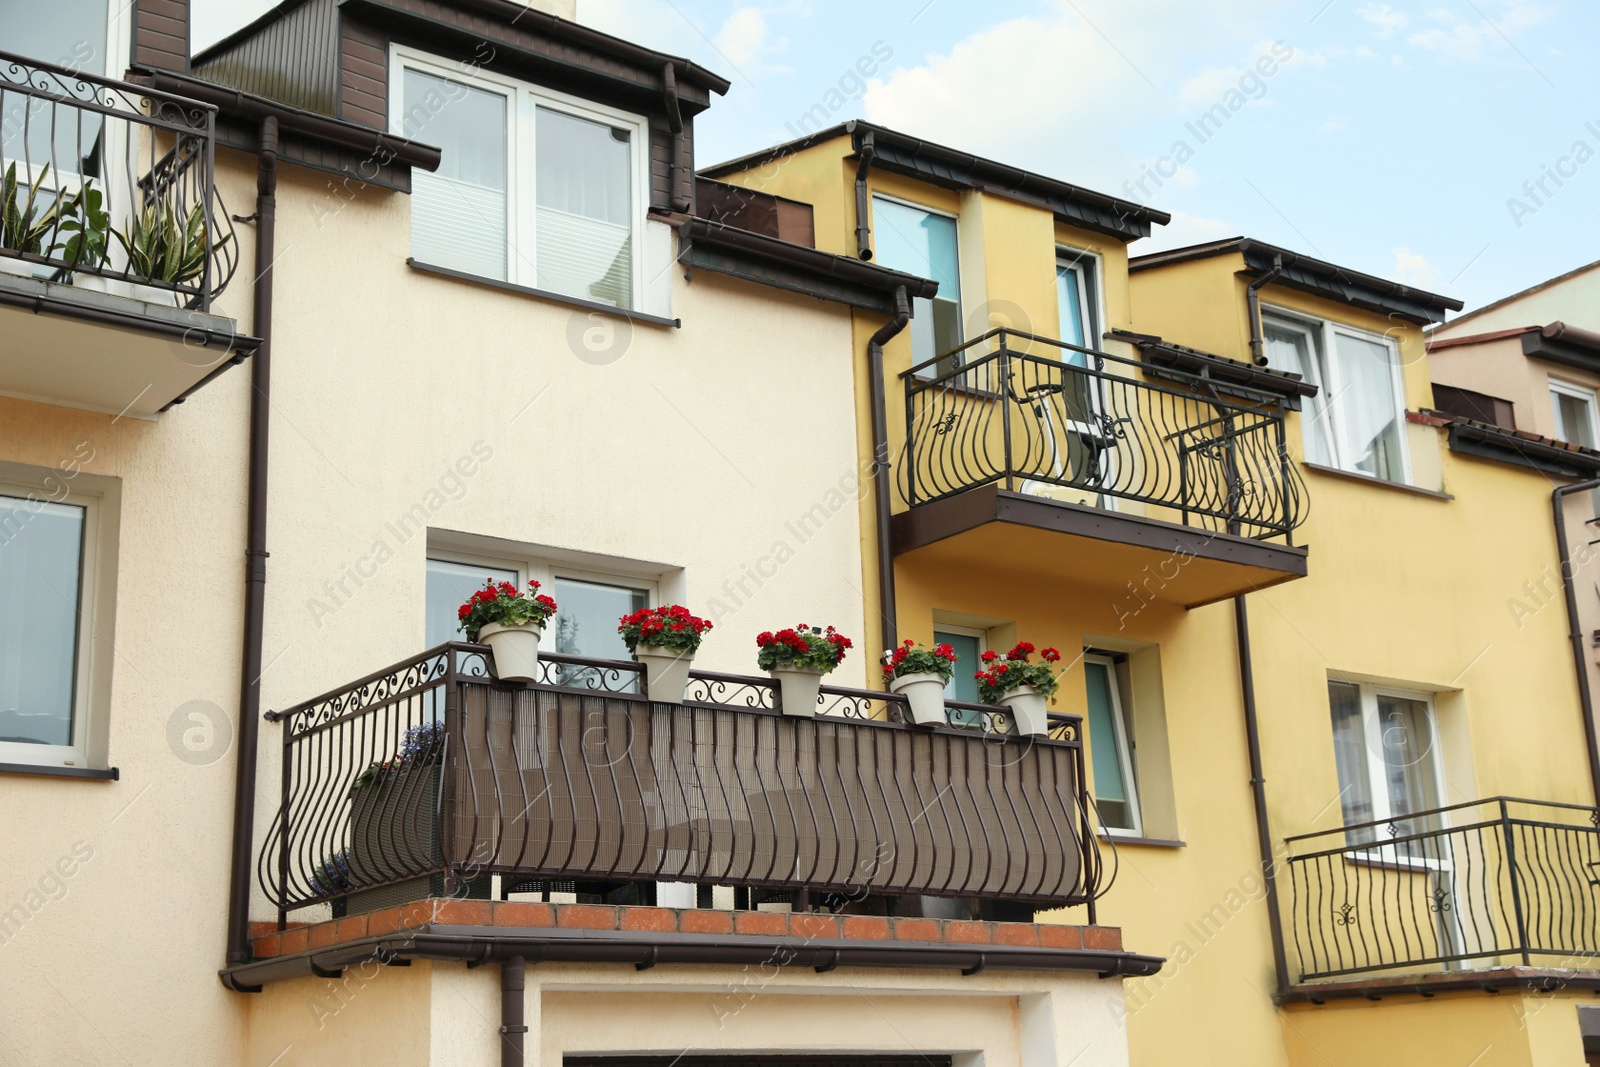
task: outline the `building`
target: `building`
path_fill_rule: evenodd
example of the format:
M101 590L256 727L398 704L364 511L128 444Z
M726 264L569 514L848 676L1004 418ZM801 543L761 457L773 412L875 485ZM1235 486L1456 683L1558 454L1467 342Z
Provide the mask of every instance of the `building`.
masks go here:
M570 4L293 0L191 60L183 2L103 6L82 0L30 20L27 52L0 65L6 161L79 216L0 254L0 473L6 541L0 542L0 800L14 813L0 916L0 1060L21 1064L102 1059L193 1063L694 1064L706 1050L743 1050L743 1063L1125 1063L1121 980L1161 966L1094 917L1103 874L1088 809L1081 722L1058 714L1047 737L1023 737L1000 708L952 705L932 730L905 722L905 699L868 688L877 606L863 591L875 543L856 501L875 472L856 435L858 359L908 325L910 305L939 297L937 279L831 250L811 205L700 179L694 167L693 122L728 85L697 65L574 24ZM494 683L482 650L451 647L456 605L485 578L541 581L562 605L533 685ZM614 632L621 612L675 600L713 619L687 705L651 705ZM754 675L756 633L802 620L831 623L860 639L814 716L782 712L770 681ZM83 26L105 17L106 47L73 53Z
M1361 1063L1573 1063L1583 1047L1575 1004L1593 994L1596 911L1583 869L1595 860L1592 723L1571 666L1547 476L1504 461L1524 444L1500 433L1491 452L1461 447L1461 424L1436 410L1423 332L1460 303L1245 238L1130 258L1127 247L1163 216L1053 179L857 121L706 170L713 179L814 203L818 246L937 278L941 291L918 309L928 324L857 360L860 448L894 458L875 503L878 569L868 586L903 635L947 640L971 654L1024 640L1070 652L1058 706L1086 719L1096 811L1120 871L1100 910L1168 962L1159 975L1127 981L1124 1014L1133 1062Z

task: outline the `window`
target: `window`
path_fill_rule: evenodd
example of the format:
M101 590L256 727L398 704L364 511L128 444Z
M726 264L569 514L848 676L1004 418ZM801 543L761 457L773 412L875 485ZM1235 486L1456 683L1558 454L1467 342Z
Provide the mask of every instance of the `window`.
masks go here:
M1409 481L1404 442L1404 397L1397 350L1391 340L1331 323L1280 314L1262 315L1262 326L1268 363L1272 368L1298 374L1320 388L1317 397L1307 399L1302 416L1306 460L1399 483Z
M1143 832L1135 770L1135 741L1116 658L1091 653L1084 657L1088 703L1088 723L1095 802L1102 825L1109 831L1138 835Z
M76 474L71 485L52 473L38 488L24 483L0 482L0 762L87 769L104 763L105 713L109 699L109 661L115 581L114 507L106 504L110 491L100 494L76 491L88 475Z
M945 626L935 631L933 636L935 645L942 643L951 645L956 652L957 660L955 670L945 688L946 698L954 701L974 703L979 702L978 687L975 675L981 661L980 657L987 647L986 634L981 630Z
M1405 817L1443 806L1442 774L1436 718L1430 695L1332 680L1329 689L1335 756L1341 794L1342 814L1346 825L1388 821L1387 827L1369 827L1349 832L1350 843L1366 843L1423 832L1429 824ZM1402 855L1420 854L1427 841L1399 844Z
M645 167L647 128L643 119L487 73L454 71L406 49L396 49L397 82L404 88L392 121L396 132L441 147L443 157L436 173L415 172L411 197L413 257L420 262L619 307L634 308L641 293L639 255L648 182Z
M881 196L872 197L875 257L880 265L937 281L940 289L934 298L914 298L911 328L912 364L917 367L962 345L961 305L956 218ZM950 369L941 363L920 373L931 378Z
M1551 379L1550 386L1555 422L1555 435L1557 439L1587 448L1595 448L1600 437L1596 424L1595 395L1593 390Z
M457 610L470 594L488 580L512 582L520 587L535 578L560 606L553 626L546 626L541 637L541 650L598 659L625 660L631 658L617 629L619 617L647 606L655 596L655 583L633 578L598 575L536 560L499 560L432 551L428 560L425 614L428 648L449 640L466 640L457 628ZM571 666L559 668L555 677L563 684L582 685L586 669Z
M1097 350L1100 337L1097 276L1097 258L1088 253L1060 249L1057 266L1056 281L1061 340L1070 344ZM1074 353L1066 357L1070 361L1084 366L1085 360L1081 353Z

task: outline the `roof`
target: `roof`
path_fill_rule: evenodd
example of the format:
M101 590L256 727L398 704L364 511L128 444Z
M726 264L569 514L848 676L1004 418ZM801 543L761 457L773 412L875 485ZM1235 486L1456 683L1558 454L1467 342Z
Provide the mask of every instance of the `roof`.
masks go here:
M678 228L680 239L679 263L687 267L708 270L861 308L892 314L895 308L894 292L904 286L908 298L933 297L939 283L851 257L824 251L697 216L657 213Z
M850 137L852 152L858 155L869 145L875 166L949 188L994 191L1050 209L1061 221L1129 241L1150 235L1152 225L1167 225L1171 217L1168 213L910 136L888 128L856 119L700 170L713 179L748 169L842 137Z
M1158 336L1113 328L1106 336L1138 347L1142 359L1147 364L1202 376L1216 382L1220 388L1239 386L1255 391L1272 393L1287 398L1297 407L1301 397L1315 396L1319 391L1317 386L1304 380L1301 375L1257 366L1253 364L1165 341Z
M1600 475L1600 451L1520 430L1510 430L1481 421L1434 412L1448 429L1448 444L1453 452L1509 463L1557 477L1585 479Z
M1600 334L1557 321L1543 326L1537 325L1429 341L1427 347L1430 354L1455 348L1520 337L1522 353L1526 356L1600 374Z
M605 54L625 62L662 67L671 63L677 78L724 96L732 84L728 80L687 59L660 52L510 0L436 0L441 6L471 12L492 22L537 28L543 35ZM311 0L283 0L280 4L193 56L192 67L215 59L275 24Z
M1243 236L1130 258L1129 272L1137 272L1189 261L1237 253L1243 255L1248 270L1259 273L1271 270L1281 257L1284 272L1273 284L1293 288L1374 312L1395 316L1420 325L1442 322L1446 311L1461 310L1463 302L1329 263Z
M1452 319L1449 325L1454 326L1478 316L1505 306L1515 301L1565 282L1595 269L1600 269L1600 260L1597 260L1561 274L1467 312Z

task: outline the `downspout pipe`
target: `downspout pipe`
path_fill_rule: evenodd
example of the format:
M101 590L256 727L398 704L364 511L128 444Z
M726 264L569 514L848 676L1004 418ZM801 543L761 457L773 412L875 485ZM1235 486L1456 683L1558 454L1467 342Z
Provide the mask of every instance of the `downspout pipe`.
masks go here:
M1280 277L1284 267L1282 254L1274 256L1273 267L1252 281L1247 287L1246 294L1249 322L1252 362L1257 366L1267 366L1268 362L1264 346L1264 332L1261 320L1259 294L1260 290Z
M1244 710L1251 787L1260 860L1262 871L1278 995L1286 993L1289 987L1288 970L1280 907L1277 892L1277 874L1267 807L1256 700L1248 614L1245 595L1233 598L1241 693Z
M1600 489L1600 479L1592 479L1556 488L1552 495L1553 516L1571 647L1576 675L1592 788L1596 804L1600 807L1600 738L1597 733L1588 661L1586 657L1585 636L1580 619L1564 509L1565 498L1570 494Z
M873 258L870 223L867 180L875 155L875 145L872 131L864 131L857 152L859 159L855 177L856 227L857 256L867 262Z
M525 1054L525 1037L529 1030L525 1020L525 959L518 954L500 961L501 985L501 1067L523 1067Z
M678 92L675 64L668 62L663 66L662 75L664 103L669 129L672 134L669 165L669 184L668 203L673 209L685 213L692 213L693 195L683 195L680 185L683 179L684 127Z
M898 643L894 565L890 537L891 519L889 450L887 434L886 387L884 369L883 346L903 330L911 319L911 307L906 288L900 285L894 292L895 315L872 335L867 348L871 405L871 426L873 442L873 470L879 606L883 629L883 645L887 650Z
M251 960L248 931L260 714L260 677L263 659L264 601L267 557L266 542L269 414L278 140L278 119L270 115L262 119L258 158L253 329L262 342L253 357L249 437L245 605L233 819L226 958L231 966Z

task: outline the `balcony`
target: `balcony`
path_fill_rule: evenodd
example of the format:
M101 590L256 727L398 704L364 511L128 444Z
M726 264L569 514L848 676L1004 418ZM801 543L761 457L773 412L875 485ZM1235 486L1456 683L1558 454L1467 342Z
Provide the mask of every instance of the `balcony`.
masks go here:
M946 726L912 726L901 696L825 686L814 718L783 714L770 679L694 672L684 705L651 702L638 663L543 655L538 684L503 683L490 677L485 647L452 643L267 718L283 724L281 807L258 857L259 881L285 924L302 909L329 904L335 916L364 914L431 897L489 898L495 889L594 903L707 907L730 892L736 907L917 916L928 897L977 900L969 915L1031 921L1033 909L1087 905L1090 923L1102 884L1099 846L1090 824L1078 718L1054 715L1049 738L1021 736L1003 708L951 703Z
M1482 972L1510 968L1600 971L1600 812L1593 808L1501 797L1290 838L1280 877L1287 891L1286 940L1302 983L1329 983L1301 987L1309 1000L1328 995L1340 981L1383 979L1406 988L1438 988L1458 977L1482 985Z
M1283 398L1176 370L1149 371L1143 363L1001 328L903 374L905 440L896 467L900 509L891 522L896 557L963 569L974 559L1025 561L1030 575L1120 588L1130 581L1143 595L1193 607L1305 575L1306 551L1292 545L1292 533L1304 520L1308 504L1305 488L1284 447Z
M153 417L256 349L260 341L239 335L234 320L212 313L212 301L227 285L237 261L237 243L214 184L215 108L186 99L0 52L0 204L6 209L0 247L0 394L137 417Z

